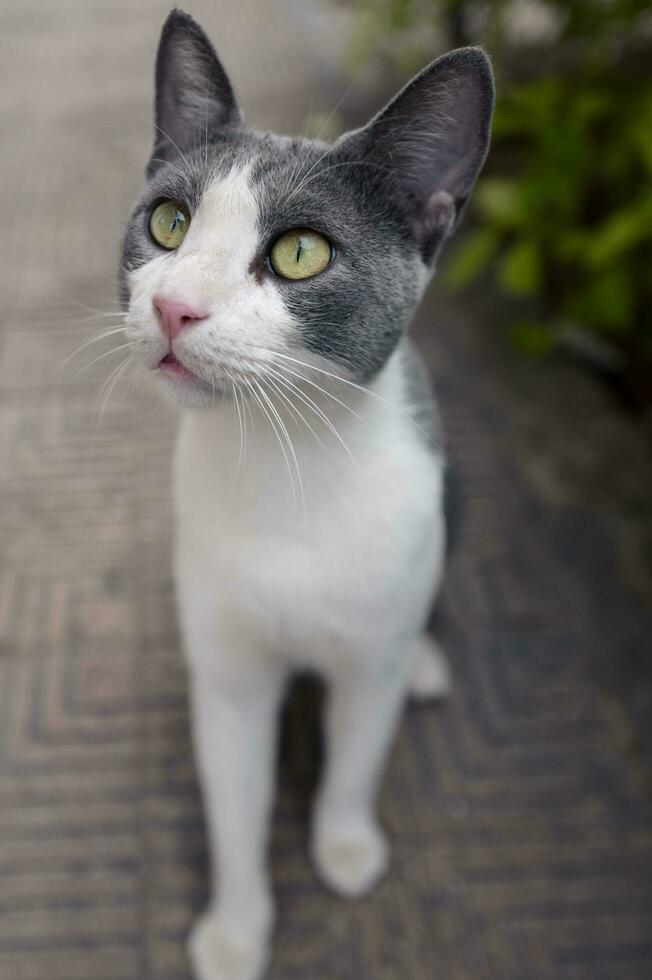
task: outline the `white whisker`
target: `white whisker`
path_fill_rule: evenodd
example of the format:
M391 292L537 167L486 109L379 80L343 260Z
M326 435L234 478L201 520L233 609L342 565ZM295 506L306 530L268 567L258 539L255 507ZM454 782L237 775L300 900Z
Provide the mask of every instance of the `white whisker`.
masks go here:
M266 373L265 382L270 385L273 390L283 401L287 406L293 419L297 424L298 429L301 430L300 422L304 425L327 455L332 456L322 440L300 410L296 406L291 400L289 396L285 394L279 386L279 383Z
M83 368L75 375L75 379L79 378L84 373L95 364L107 357L117 353L130 347L131 343L125 343L105 352L97 357Z
M254 388L252 381L247 381L247 385L262 411L264 416L269 422L278 442L285 460L293 496L296 504L296 494L291 466L284 446L273 420L266 408L258 393Z
M76 348L64 359L60 362L54 370L56 371L60 370L82 351L93 344L119 333L124 332L125 327L119 327L104 332L85 341Z
M315 414L321 419L342 446L353 463L359 465L357 458L352 452L333 423L313 399L312 399L295 384L290 380L277 373L268 367L268 371L278 382L294 392L299 399Z
M402 407L390 401L371 389L351 381L336 374L279 352L265 351L266 354L282 358L331 378L356 390L371 397L395 411L418 429L427 440L431 442L432 438ZM340 402L347 410L352 411L345 403ZM328 392L323 392L330 397L334 397ZM302 379L308 381L307 377Z
M359 72L346 89L325 121L316 137L316 141L319 141L321 137L327 129L331 121L357 82L360 75ZM301 178L299 182L294 188L285 200L286 205L292 198L304 185L310 175L324 158L333 150L334 145L330 143L324 151Z
M163 135L172 145L176 149L186 166L190 171L190 167L186 157L178 145L166 131L161 126L144 116L134 110L126 109L124 111L129 112L133 115L150 124L153 124L155 129Z
M286 372L312 386L323 394L337 403L349 413L359 420L362 424L370 428L373 428L368 420L363 417L343 401L310 379L286 366L287 365L277 364L278 369ZM309 365L304 366L309 367Z
M300 494L303 507L305 511L305 501L304 492L299 463L295 451L291 438L283 421L275 406L258 381L254 380L254 383L262 396L265 400L278 423L283 434L295 466Z
M238 461L236 475L239 475L243 462L243 420L240 407L237 382L231 373L226 369L224 369L232 385L232 397L236 409L239 426L240 444Z
M135 354L130 354L113 370L100 389L98 397L101 397L104 390L106 389L106 394L103 400L96 419L92 440L92 453L94 456L97 433L103 420L105 411L112 393L118 380L135 358Z

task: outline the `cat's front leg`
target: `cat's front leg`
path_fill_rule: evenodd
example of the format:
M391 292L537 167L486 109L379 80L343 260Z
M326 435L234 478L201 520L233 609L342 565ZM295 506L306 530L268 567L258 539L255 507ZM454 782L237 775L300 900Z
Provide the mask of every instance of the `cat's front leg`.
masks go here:
M213 876L211 903L193 929L189 941L189 953L197 980L260 980L266 970L273 913L266 854L275 760L277 720L284 679L281 673L263 670L226 682L198 671L192 678L193 717L196 751L207 823Z
M381 773L407 690L409 675L404 659L381 666L375 657L371 663L358 661L351 669L337 672L331 677L326 719L327 758L325 771L314 810L311 847L313 860L324 883L342 895L353 897L363 894L371 888L385 871L388 861L388 846L375 815L376 794Z

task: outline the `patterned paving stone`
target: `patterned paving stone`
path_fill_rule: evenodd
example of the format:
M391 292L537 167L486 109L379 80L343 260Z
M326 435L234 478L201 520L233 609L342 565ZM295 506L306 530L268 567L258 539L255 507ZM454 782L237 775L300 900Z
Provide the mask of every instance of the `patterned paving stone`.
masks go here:
M110 392L102 386L121 362L111 335L69 358L76 346L114 326L116 245L150 142L150 87L154 46L167 3L7 0L0 13L3 48L0 111L9 139L0 142L0 167L21 214L0 242L3 289L0 344L0 980L180 980L188 976L182 941L206 894L206 851L190 742L185 680L176 629L170 566L169 466L175 414L125 379ZM382 814L395 846L392 872L369 899L342 904L319 888L306 857L306 818L319 752L319 689L300 684L286 711L272 849L280 928L270 980L644 980L652 963L651 694L649 659L652 631L645 563L650 471L644 442L594 383L567 365L531 366L515 358L461 306L433 291L416 328L439 391L453 455L465 485L465 523L436 617L437 630L452 655L456 684L451 702L440 709L411 708L406 712L383 791ZM308 109L330 111L346 86L336 80L337 43L323 44L326 25L341 39L343 14L313 2L201 1L192 8L217 40L252 122L274 128L302 130Z

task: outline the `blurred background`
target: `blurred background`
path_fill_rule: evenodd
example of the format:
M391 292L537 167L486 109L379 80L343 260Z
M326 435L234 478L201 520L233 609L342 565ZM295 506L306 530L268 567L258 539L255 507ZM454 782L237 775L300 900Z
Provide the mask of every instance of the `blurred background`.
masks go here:
M367 901L342 905L319 888L305 856L307 807L318 755L313 691L292 699L286 714L272 865L281 910L271 980L643 980L652 970L652 456L652 11L633 0L470 2L411 0L186 0L185 7L206 27L230 73L248 122L261 128L332 136L369 118L415 70L450 47L481 42L495 61L498 99L492 152L467 215L420 310L414 333L431 370L465 495L465 520L436 617L437 632L451 654L456 690L445 707L408 709L384 785L380 809L395 848L391 874ZM0 264L0 980L181 980L187 976L182 940L206 896L205 846L188 733L185 681L174 615L170 569L170 456L176 414L141 390L122 358L115 276L121 230L139 189L152 138L153 60L168 2L4 0L0 12L0 172L4 194Z

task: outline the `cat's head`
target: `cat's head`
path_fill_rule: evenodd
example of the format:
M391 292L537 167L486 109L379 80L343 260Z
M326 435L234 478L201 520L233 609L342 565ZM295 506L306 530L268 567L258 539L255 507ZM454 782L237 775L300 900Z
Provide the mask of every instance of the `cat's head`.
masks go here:
M231 392L234 381L248 385L288 359L331 366L333 372L363 383L377 375L408 326L442 243L455 228L487 153L493 98L492 74L485 54L475 48L459 49L435 61L412 80L369 124L328 145L319 141L260 133L244 127L227 75L201 28L186 14L174 10L163 27L156 67L156 136L144 193L129 220L123 243L121 291L127 310L127 336L137 356L184 404L209 406L217 395Z

